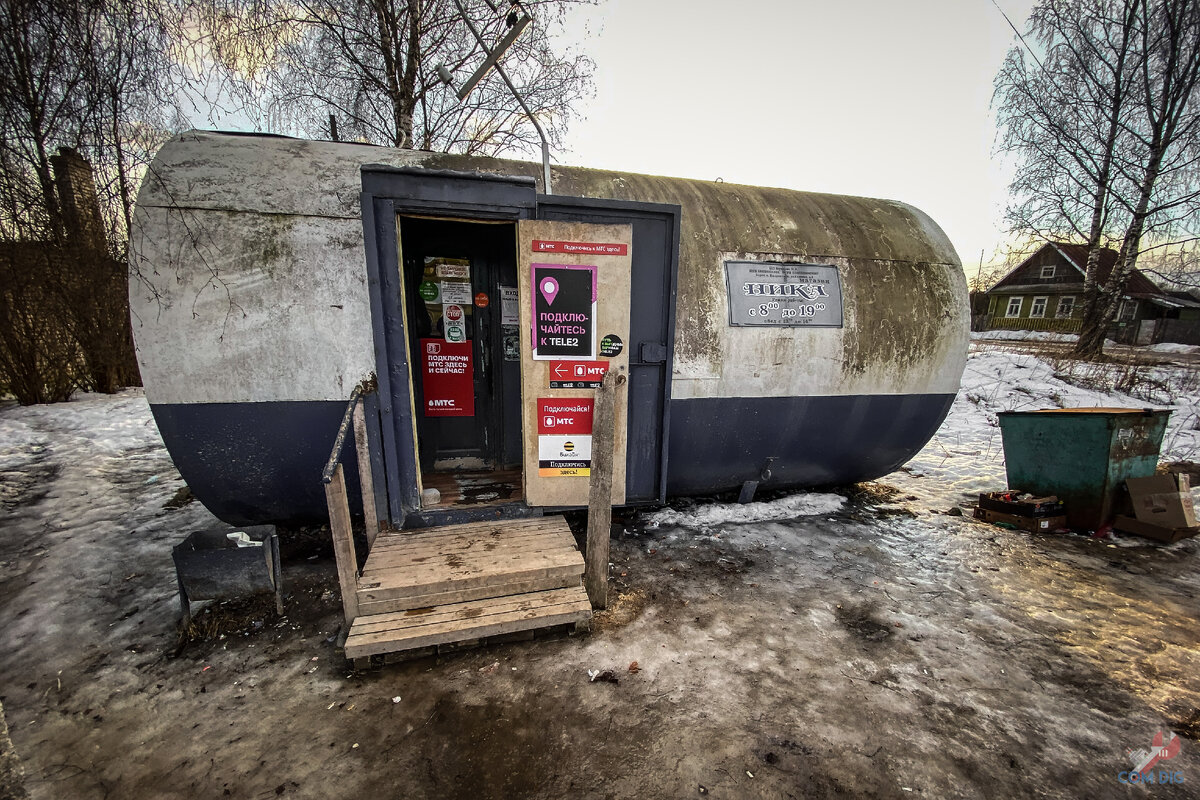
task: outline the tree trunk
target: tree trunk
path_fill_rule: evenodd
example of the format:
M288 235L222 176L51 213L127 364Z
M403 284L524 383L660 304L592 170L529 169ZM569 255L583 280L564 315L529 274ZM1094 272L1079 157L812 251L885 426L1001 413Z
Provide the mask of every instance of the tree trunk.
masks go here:
M125 162L124 146L120 128L121 113L119 93L115 84L110 86L111 108L112 112L111 123L113 142L115 152L116 166L125 232L126 241L132 230L132 195Z
M1083 313L1079 338L1073 352L1076 357L1096 360L1102 353L1107 323L1103 321L1101 310L1103 303L1103 290L1096 276L1102 251L1097 244L1089 244L1089 250L1083 298Z
M420 0L408 0L407 6L408 28L408 38L405 64L400 83L398 116L400 123L400 129L405 143L404 147L414 147L414 121L416 101L415 89L421 54L420 43Z
M1121 44L1113 72L1113 92L1108 108L1110 115L1101 167L1097 175L1095 197L1089 229L1088 254L1085 274L1083 300L1083 316L1079 338L1073 352L1079 358L1096 359L1102 355L1107 325L1101 308L1106 302L1097 277L1102 255L1102 236L1107 216L1106 211L1112 174L1112 164L1120 129L1121 112L1125 104L1125 69L1133 26L1137 11L1137 3L1126 3L1123 20Z
M45 142L47 138L39 128L32 131L35 145L37 161L36 170L48 218L48 232L52 240L63 242L65 234L62 215L57 195Z
M1103 288L1098 291L1096 300L1086 309L1084 321L1075 354L1084 358L1098 358L1102 355L1105 336L1109 326L1114 322L1121 297L1135 267L1154 187L1160 173L1165 150L1156 139L1152 147L1148 164L1140 185L1138 201L1127 228L1117 260Z
M392 147L405 147L407 141L411 140L411 129L406 132L401 112L401 96L399 66L400 53L397 52L395 34L397 27L392 11L389 0L375 0L374 6L379 37L380 53L383 60L384 77L386 82L389 102L392 110Z

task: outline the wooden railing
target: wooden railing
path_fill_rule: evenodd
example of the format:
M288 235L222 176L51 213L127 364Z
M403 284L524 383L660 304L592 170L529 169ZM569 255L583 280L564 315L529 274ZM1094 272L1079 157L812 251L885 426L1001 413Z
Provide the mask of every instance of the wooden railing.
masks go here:
M585 546L585 565L584 584L593 608L599 610L607 608L612 507L612 483L616 433L615 422L616 387L626 382L626 376L609 370L604 376L594 398L589 490L588 521Z
M373 545L379 529L376 513L365 416L361 401L363 396L374 391L373 379L361 383L352 390L327 463L322 473L345 619L343 637L358 614L357 595L359 572L346 486L341 459L348 431L353 424L357 451L362 503L368 549Z
M1074 317L1067 317L1059 318L1055 317L1041 318L993 316L989 319L987 327L991 330L1020 330L1043 331L1066 333L1078 333L1081 328L1082 320Z

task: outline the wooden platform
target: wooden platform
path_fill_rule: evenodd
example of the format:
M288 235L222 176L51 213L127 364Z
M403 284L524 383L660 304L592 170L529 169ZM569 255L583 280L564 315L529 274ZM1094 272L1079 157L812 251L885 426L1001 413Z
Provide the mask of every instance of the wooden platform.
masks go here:
M582 585L584 562L564 519L556 516L530 519L465 524L425 530L379 534L357 581L357 616L353 620L345 646L346 657L353 659L566 624L587 625L592 609Z
M485 471L430 471L422 474L422 487L438 489L440 496L439 502L426 510L464 506L487 506L518 502L523 499L521 470L514 468Z

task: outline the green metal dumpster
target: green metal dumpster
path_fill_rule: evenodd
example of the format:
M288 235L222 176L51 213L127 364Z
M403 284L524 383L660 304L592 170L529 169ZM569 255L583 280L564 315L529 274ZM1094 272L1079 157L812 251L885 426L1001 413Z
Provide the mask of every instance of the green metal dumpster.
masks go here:
M998 415L1005 455L1008 487L1041 496L1056 495L1064 501L1068 527L1094 531L1111 522L1118 509L1116 505L1126 479L1154 475L1170 410L1106 408L1077 408L1018 412L1002 412Z

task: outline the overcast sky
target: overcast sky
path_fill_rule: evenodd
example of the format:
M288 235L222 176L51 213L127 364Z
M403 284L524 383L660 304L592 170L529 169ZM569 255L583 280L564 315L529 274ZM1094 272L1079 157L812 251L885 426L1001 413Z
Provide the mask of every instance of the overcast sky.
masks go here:
M1002 259L1002 216L1007 178L993 153L995 129L990 107L993 79L1015 36L991 0L608 0L573 27L573 36L597 64L596 95L568 131L568 151L554 154L564 164L894 199L922 208L946 231L971 275L979 263ZM996 0L1021 29L1034 0Z

